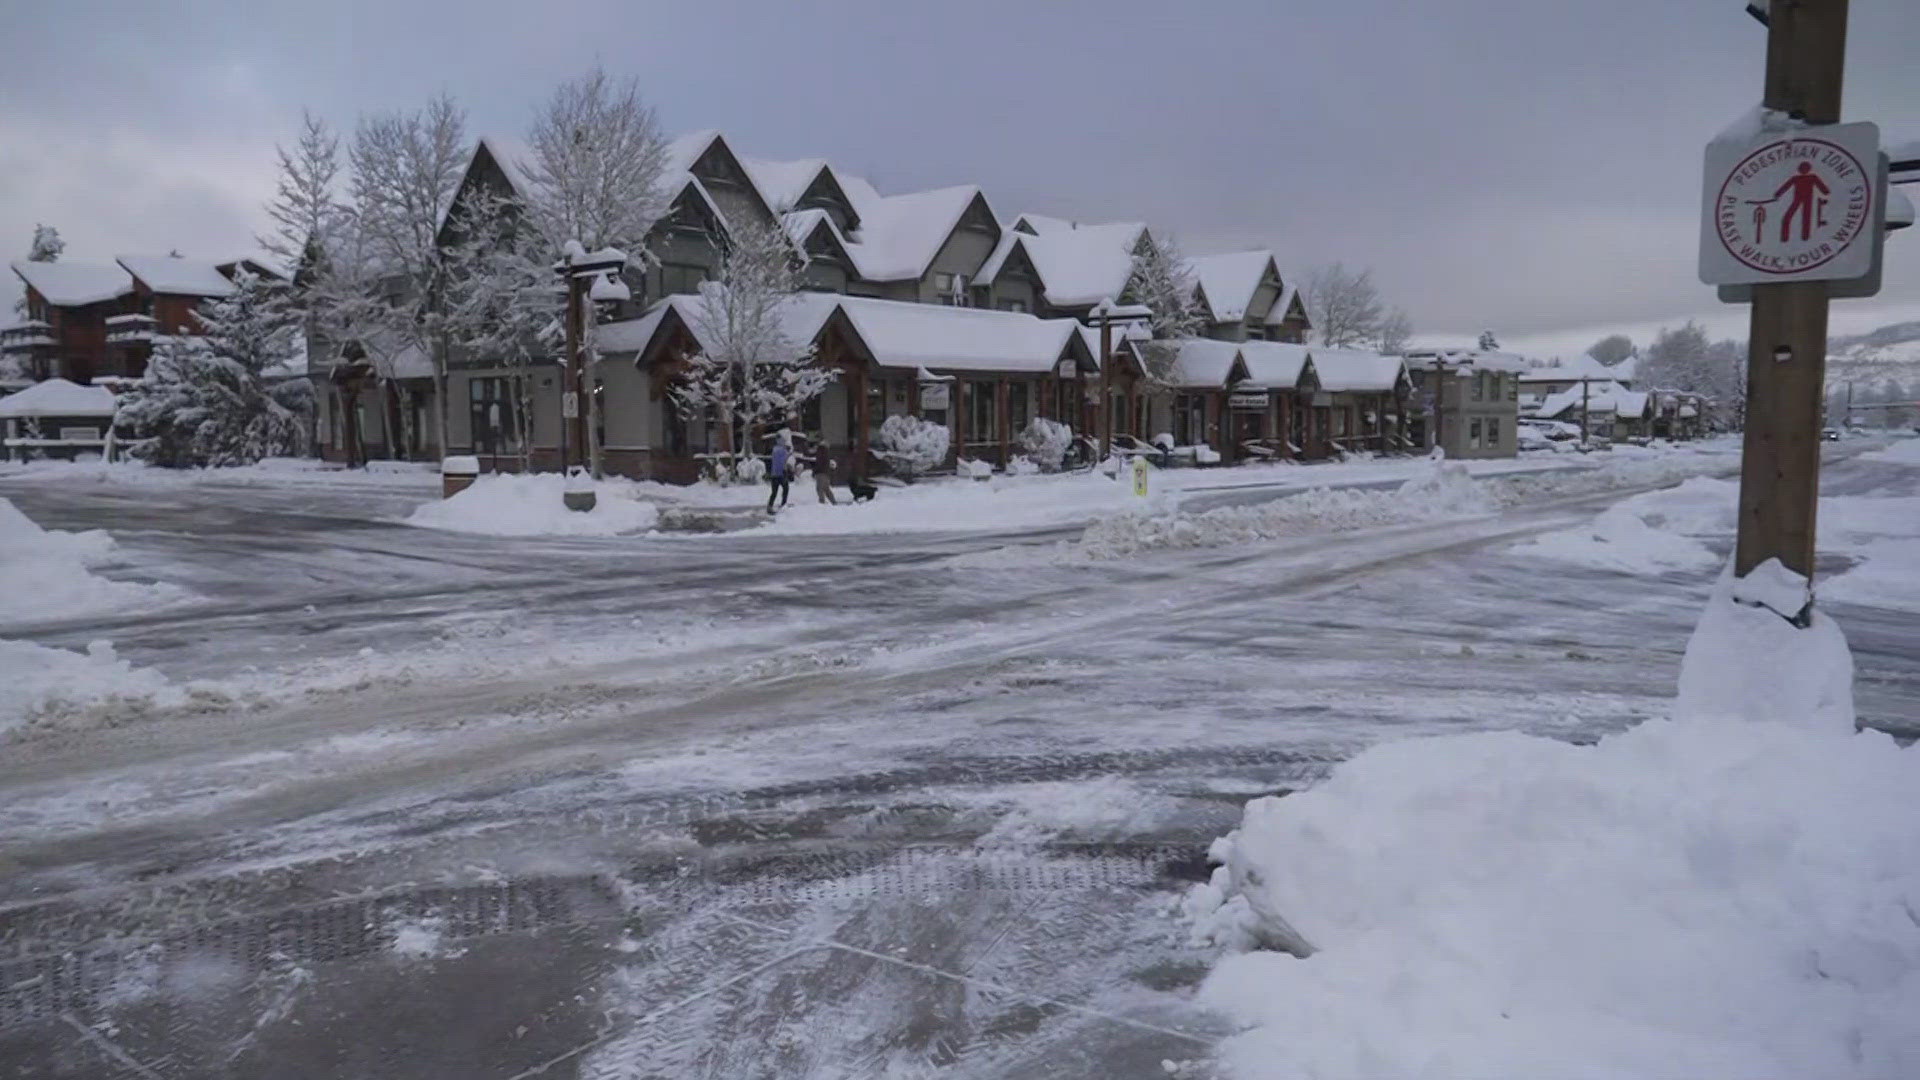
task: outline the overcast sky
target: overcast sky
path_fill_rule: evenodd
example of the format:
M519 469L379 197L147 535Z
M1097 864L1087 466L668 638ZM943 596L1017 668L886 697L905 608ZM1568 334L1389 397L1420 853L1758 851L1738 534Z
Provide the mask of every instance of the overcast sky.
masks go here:
M291 139L303 105L348 128L362 112L413 106L444 90L468 107L472 131L517 138L552 85L596 63L638 78L669 132L717 126L749 157L825 156L891 192L978 182L1004 220L1029 209L1082 220L1140 219L1178 236L1191 253L1271 246L1290 269L1336 260L1372 268L1389 299L1407 308L1423 341L1447 342L1492 327L1506 342L1546 354L1576 351L1613 326L1637 332L1698 316L1719 333L1740 333L1745 309L1722 308L1695 278L1701 151L1707 138L1759 98L1765 33L1736 0L1169 0L739 3L311 2L9 4L0 19L0 252L21 257L35 221L58 225L75 260L171 249L216 256L248 246L272 186L274 143ZM1853 0L1846 117L1920 134L1920 2ZM1836 330L1920 316L1920 230L1892 238L1883 296L1836 306Z

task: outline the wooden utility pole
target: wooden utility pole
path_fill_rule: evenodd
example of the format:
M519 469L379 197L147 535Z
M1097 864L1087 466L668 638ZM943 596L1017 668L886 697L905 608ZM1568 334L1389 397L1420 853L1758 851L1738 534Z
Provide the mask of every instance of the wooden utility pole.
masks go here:
M1744 435L1735 573L1743 576L1771 557L1811 580L1813 570L1829 303L1828 283L1813 281L1754 285L1751 315L1746 427ZM1764 105L1814 125L1838 123L1841 109L1848 0L1774 0L1770 7Z
M1589 381L1588 377L1582 377L1581 441L1583 447L1587 446L1590 436L1589 407Z
M569 273L567 277L565 325L566 343L566 368L562 378L562 402L566 401L571 393L574 407L572 417L562 417L563 440L562 471L566 472L574 465L586 466L587 453L586 400L582 340L583 336L581 300L586 283L584 276Z
M1100 325L1100 402L1099 409L1100 445L1099 461L1103 463L1110 454L1112 431L1112 404L1110 398L1110 370L1112 358L1111 341L1111 301L1103 301L1099 307Z

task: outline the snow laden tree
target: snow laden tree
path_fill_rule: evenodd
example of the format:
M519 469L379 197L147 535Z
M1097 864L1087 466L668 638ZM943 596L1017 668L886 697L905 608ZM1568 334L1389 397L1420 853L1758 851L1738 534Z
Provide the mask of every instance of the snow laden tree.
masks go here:
M1402 355L1410 343L1413 331L1410 318L1404 310L1395 307L1381 319L1369 343L1376 351L1388 355Z
M741 477L741 460L752 457L758 438L773 424L796 422L804 406L822 393L837 374L812 362L812 346L791 340L784 322L799 286L799 260L785 232L779 228L748 221L737 224L725 241L717 280L703 285L691 320L702 350L687 359L682 378L671 394L683 419L708 422L718 427L720 470L728 480Z
M1635 347L1631 339L1623 334L1613 334L1602 338L1587 350L1587 355L1604 366L1609 367L1616 366L1635 355Z
M447 375L451 347L447 314L447 267L437 234L456 194L468 155L464 111L444 94L417 111L384 113L362 118L349 149L353 275L359 294L346 300L348 321L360 330L355 339L370 352L393 358L415 349L429 361L434 385L437 442L444 446L448 410ZM402 402L397 410L405 424L413 411Z
M65 244L55 227L36 223L26 260L33 262L48 263L56 262L64 252Z
M1310 273L1305 291L1309 318L1318 332L1321 344L1333 348L1349 348L1361 346L1378 339L1380 326L1386 316L1384 304L1369 269L1353 273L1338 262L1315 269Z
M1499 350L1499 342L1493 330L1487 329L1480 334L1477 345L1480 352L1491 352Z
M27 262L56 263L66 246L54 227L42 224L35 224L27 256ZM24 291L15 304L16 315L21 319L25 319L29 313Z
M205 331L201 337L173 336L160 342L143 378L122 396L115 424L133 455L165 467L233 466L255 463L264 457L295 452L303 435L301 418L278 400L266 376L268 370L290 358L298 332L297 319L276 294L279 286L265 279L240 272L233 295L204 303L195 315Z
M530 470L533 367L537 359L553 355L563 343L560 319L565 297L565 283L553 272L543 238L526 225L523 208L512 199L476 189L455 207L446 230L449 289L447 301L456 352L504 367L509 373L509 411L498 418L498 439L515 449L523 472Z
M908 415L893 415L882 422L874 447L895 474L909 481L937 469L945 463L950 447L951 434L947 425Z
M1702 394L1714 401L1721 412L1732 417L1736 426L1743 421L1745 385L1746 349L1737 341L1710 342L1703 327L1691 321L1678 328L1663 328L1641 356L1635 377L1635 388L1650 391L1682 391Z
M1134 255L1124 300L1148 306L1152 313L1149 327L1153 340L1142 344L1141 353L1148 380L1158 386L1170 386L1179 341L1194 337L1205 329L1205 317L1197 304L1195 277L1174 236L1163 236L1157 239L1148 237Z
M556 257L565 244L575 241L590 252L611 248L628 253L636 260L629 269L636 285L650 257L646 238L669 207L669 192L663 182L669 151L654 111L643 102L636 79L613 79L598 67L558 87L537 115L527 140L532 155L520 164L528 222ZM599 354L590 333L584 342L587 385L597 385ZM598 394L587 394L589 439L597 439ZM588 448L594 475L601 474L601 449L596 442ZM557 321L565 302L562 293L553 310Z
M277 300L295 314L301 329L302 347L311 354L329 350L342 299L343 285L337 278L337 253L344 241L345 213L337 198L336 184L339 173L339 139L322 119L303 111L301 136L292 151L277 145L278 175L275 196L265 207L274 229L257 238L262 248L278 258L290 276L287 286L277 291ZM302 381L305 409L300 411L308 418L308 443L317 446L312 382ZM294 404L285 395L298 393L290 382L281 390L283 404Z

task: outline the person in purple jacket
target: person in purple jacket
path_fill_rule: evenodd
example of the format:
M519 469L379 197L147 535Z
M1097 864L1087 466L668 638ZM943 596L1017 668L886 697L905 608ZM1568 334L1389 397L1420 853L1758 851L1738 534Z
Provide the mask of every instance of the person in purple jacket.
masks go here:
M783 427L776 433L772 449L768 476L771 485L767 508L769 515L775 513L775 500L777 496L781 507L786 507L790 491L792 464L791 433Z

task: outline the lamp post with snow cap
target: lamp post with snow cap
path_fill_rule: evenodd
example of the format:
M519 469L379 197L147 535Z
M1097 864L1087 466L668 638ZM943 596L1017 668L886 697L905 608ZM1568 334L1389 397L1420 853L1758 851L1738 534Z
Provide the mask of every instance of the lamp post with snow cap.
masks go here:
M618 276L628 263L627 254L613 247L589 252L577 241L568 241L553 269L565 278L567 293L565 319L567 373L563 381L562 406L563 467L568 478L565 500L570 509L591 510L596 502L591 484L584 482L589 466L588 412L592 405L592 392L587 383L585 347L587 303L627 299L631 295ZM591 473L598 477L597 460Z

